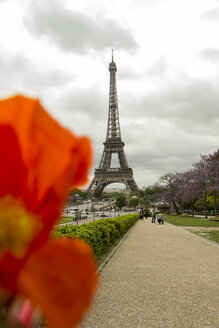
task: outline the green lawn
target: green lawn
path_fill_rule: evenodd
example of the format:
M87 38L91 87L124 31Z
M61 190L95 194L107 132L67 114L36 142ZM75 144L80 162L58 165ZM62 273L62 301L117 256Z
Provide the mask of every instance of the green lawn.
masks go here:
M174 225L180 226L201 227L219 227L219 222L217 221L211 221L207 219L203 218L195 218L188 216L181 216L165 215L165 221ZM190 232L194 233L209 240L211 240L217 243L219 243L219 230L211 230L193 231L191 230Z
M174 225L181 226L191 226L210 227L215 227L219 226L219 222L217 221L211 221L207 219L203 218L195 218L188 216L180 216L166 215L165 213L165 221Z
M193 233L194 233L209 240L211 240L217 243L219 243L219 230L212 230L210 231L193 231Z
M62 217L62 218L59 222L59 224L62 224L70 222L74 222L75 221L75 217Z

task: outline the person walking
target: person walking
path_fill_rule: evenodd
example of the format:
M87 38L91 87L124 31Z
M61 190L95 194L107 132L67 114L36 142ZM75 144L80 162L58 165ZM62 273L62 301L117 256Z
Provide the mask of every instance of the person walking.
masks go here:
M147 220L148 216L148 209L146 209L145 213L145 217Z
M155 223L156 223L156 219L155 208L153 205L151 210L152 214L152 221L150 222Z
M143 219L143 211L144 210L140 209L140 219L144 220Z

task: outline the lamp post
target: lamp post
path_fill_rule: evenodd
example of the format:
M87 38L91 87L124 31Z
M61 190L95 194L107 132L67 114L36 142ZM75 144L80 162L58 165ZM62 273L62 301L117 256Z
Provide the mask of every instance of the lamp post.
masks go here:
M75 196L77 208L77 216L76 214L77 226L78 224L78 206L80 202L81 198L79 195L80 194L76 194Z
M102 199L103 204L102 202L103 208L103 220L104 218L104 199Z
M93 217L93 221L95 221L95 208L94 203L95 199L96 198L92 197L92 207Z

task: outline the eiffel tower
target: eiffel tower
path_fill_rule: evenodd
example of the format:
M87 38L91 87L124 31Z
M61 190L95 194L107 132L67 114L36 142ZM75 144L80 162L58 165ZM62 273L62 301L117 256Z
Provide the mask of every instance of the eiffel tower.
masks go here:
M101 160L98 169L95 169L95 173L94 177L89 186L87 190L90 197L100 197L104 188L108 185L112 183L121 183L125 184L128 189L132 191L136 191L139 189L133 177L133 172L131 168L129 168L124 149L125 144L122 140L121 135L119 119L118 103L117 94L116 79L116 75L117 67L113 59L113 49L112 52L112 61L109 65L110 79L109 104L108 121L106 140L103 144L104 148ZM112 154L117 154L119 162L120 167L111 167Z

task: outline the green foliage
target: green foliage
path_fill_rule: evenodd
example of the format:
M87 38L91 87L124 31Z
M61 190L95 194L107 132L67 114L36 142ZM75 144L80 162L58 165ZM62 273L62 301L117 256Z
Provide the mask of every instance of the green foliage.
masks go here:
M78 238L86 242L93 248L95 256L98 259L107 252L110 246L112 245L128 231L131 226L139 219L139 214L132 214L130 215L124 215L116 218L108 219L103 219L93 222L77 226L73 225L67 225L59 227L53 232L52 238L58 238L62 237L73 238Z
M164 215L164 217L165 221L178 226L201 226L208 227L215 226L219 226L219 222L215 221L211 221L207 219L198 218L183 216L178 216Z
M111 191L113 192L108 193L110 192L103 192L101 196L101 199L115 199L120 195L127 195L122 191Z
M72 191L71 191L69 195L68 205L69 204L74 204L74 200L73 202L72 197L76 194L77 194L82 198L80 199L85 200L89 197L88 196L86 191L78 190L80 189L76 189Z
M137 198L133 198L135 197L129 199L129 206L132 207L136 208L136 207L139 203L139 199Z
M115 197L114 193L109 193L103 192L101 195L101 199L109 200L110 199Z
M139 203L147 207L151 205L155 200L156 199L156 195L161 194L167 189L165 187L160 185L158 183L154 185L153 186L144 188L143 190L139 190L134 192L130 192L129 196L129 200L134 196L135 196L139 199Z
M149 195L153 196L155 194L164 192L166 189L165 187L158 184L153 185L155 186L145 188L144 193L144 195Z
M214 210L215 206L214 200L214 196L209 192L208 191L207 198L207 209L210 210ZM199 211L204 211L205 209L205 207L204 198L199 198L196 202L195 201L194 208ZM219 205L219 195L217 198L217 202Z
M62 224L70 222L74 222L75 221L75 217L71 216L72 217L62 217L60 221L58 222L61 224Z
M126 196L122 194L119 194L116 199L116 206L120 208L118 209L120 209L125 206L126 202Z
M212 241L217 242L215 243L219 243L219 230L213 230L209 231L191 231L194 233L200 235L200 236Z

